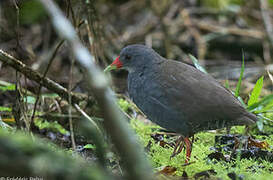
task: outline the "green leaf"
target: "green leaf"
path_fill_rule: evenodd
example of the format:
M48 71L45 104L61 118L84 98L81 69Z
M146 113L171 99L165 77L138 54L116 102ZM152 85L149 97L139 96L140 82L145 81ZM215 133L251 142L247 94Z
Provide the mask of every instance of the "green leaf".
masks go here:
M0 86L0 90L5 91L14 91L15 89L15 84L11 84L7 86Z
M263 122L260 120L256 122L257 126L259 130L259 131L263 131Z
M193 63L196 68L201 71L207 74L207 72L204 67L202 67L197 59L197 57L196 59L193 55L189 54L189 56Z
M12 111L12 108L1 106L0 107L0 112L3 111L1 112L5 111L10 112Z
M70 134L69 131L68 131L61 125L56 121L52 122L49 122L40 118L36 118L34 122L36 126L40 129L49 129L53 131L58 132L64 135L68 135Z
M235 95L235 97L238 97L239 95L240 90L241 86L241 84L243 77L245 67L244 62L244 51L242 54L242 63L240 75L236 88Z
M271 95L266 96L261 100L260 101L253 104L247 107L248 110L251 111L260 106L265 105L266 105L272 101L273 101L273 94L269 94Z
M120 98L118 101L119 106L120 106L123 111L128 112L129 108L130 108L130 106L129 102L124 99Z
M32 96L28 96L24 98L24 102L31 104L35 104L36 98Z
M264 106L259 106L262 108L256 108L254 112L255 112L255 114L261 113L272 112L273 112L273 101L270 102Z
M248 106L250 106L259 101L258 100L258 99L260 95L263 85L263 81L264 77L263 75L262 77L258 79L251 93L251 95L248 101Z
M94 145L90 144L86 144L83 148L88 149L95 149L96 147Z
M22 3L20 3L20 12L19 17L20 23L25 24L30 24L37 23L45 18L46 18L46 12L43 7L42 4L35 0L30 0L26 1L22 1Z
M230 89L229 81L227 80L225 80L225 87L228 89Z
M242 98L240 96L236 98L241 102L242 106L246 108L247 106L244 102Z
M44 98L54 98L59 97L59 95L55 93L47 93L40 95Z

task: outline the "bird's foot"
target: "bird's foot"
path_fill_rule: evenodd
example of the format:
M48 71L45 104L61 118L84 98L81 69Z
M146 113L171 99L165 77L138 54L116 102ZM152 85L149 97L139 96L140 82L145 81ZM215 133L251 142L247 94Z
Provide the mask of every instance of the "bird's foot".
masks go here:
M185 163L189 163L190 158L192 149L192 145L194 138L192 135L192 141L189 140L189 137L185 137L181 136L177 139L174 149L174 150L170 158L174 157L180 153L183 149L185 146L186 150L186 158Z

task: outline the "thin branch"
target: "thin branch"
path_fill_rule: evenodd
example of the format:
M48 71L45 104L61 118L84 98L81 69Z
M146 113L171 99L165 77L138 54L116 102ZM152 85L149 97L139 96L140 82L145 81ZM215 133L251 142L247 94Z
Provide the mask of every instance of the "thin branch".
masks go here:
M20 43L19 36L19 32L20 20L19 22L20 11L18 6L16 0L13 1L16 11L16 26L15 30L16 34L16 39L17 47L21 45L20 44L19 41Z
M88 120L89 120L89 121L94 127L99 134L103 134L102 133L100 129L93 119L80 108L78 104L73 104L74 108L80 113Z
M189 33L193 36L196 42L197 46L197 51L198 59L204 59L204 58L206 54L207 49L206 44L204 39L198 30L194 27L190 17L189 12L185 9L183 9L180 13L181 16L183 20L184 24L188 29Z
M271 22L272 17L271 19L269 12L268 1L266 0L260 0L260 4L261 12L263 20L267 34L268 37L270 41L272 48L273 46L273 26Z
M69 78L69 86L68 90L69 94L69 110L68 108L69 115L69 119L70 135L72 144L72 148L75 152L76 148L76 144L74 136L73 124L72 117L71 95L72 87L73 77L73 73L74 65L75 61L73 57L71 64Z
M4 62L3 63L12 67L18 71L26 76L27 78L36 82L39 84L41 84L49 90L57 94L61 97L68 101L69 96L68 93L67 89L63 87L59 84L55 82L48 78L43 78L41 74L35 71L34 71L23 63L7 53L0 49L0 61ZM87 100L87 96L82 95L71 92L72 99L72 103L78 103L84 100ZM93 100L92 98L88 100L92 103L90 104L94 103L94 98Z
M67 90L63 87L57 83L45 77L47 70L46 70L43 78L38 72L34 71L21 62L5 52L0 49L0 61L12 67L17 71L15 72L20 72L30 79L36 81L36 82L50 90L66 100L69 101L69 95ZM94 100L93 98L77 94L75 94L72 92L70 92L73 106L81 113L83 112L79 111L80 107L76 103L84 100L89 101L89 104L94 104ZM98 127L94 121L90 118L87 118L93 125L97 130L97 131L101 133L100 129ZM53 55L51 59L55 59L53 58L55 53L53 53ZM62 44L61 43L57 46L58 47ZM55 52L56 52L58 48L57 49L56 47ZM88 117L87 113L85 116Z
M103 30L101 27L99 19L99 14L95 6L96 1L95 0L91 0L87 1L86 0L82 0L82 4L84 8L84 13L85 13L87 17L85 21L87 28L87 32L88 34L90 47L91 51L93 54L97 63L99 62L99 60L104 64L102 65L106 65L107 63L105 59L104 52L104 47L102 41L103 37L102 39Z
M53 52L49 58L49 62L47 66L45 71L44 71L42 79L44 79L45 78L52 63L59 49L63 43L65 41L61 40L57 45L55 48L54 52ZM39 83L39 86L37 94L36 99L33 110L32 116L30 120L30 128L31 130L34 126L34 120L35 114L39 100L42 87L42 85L43 84Z
M265 35L262 31L257 30L253 29L242 29L235 27L225 27L209 23L195 19L192 19L192 24L193 24L202 30L224 34L229 34L241 36L245 37L249 37L259 39L263 39Z

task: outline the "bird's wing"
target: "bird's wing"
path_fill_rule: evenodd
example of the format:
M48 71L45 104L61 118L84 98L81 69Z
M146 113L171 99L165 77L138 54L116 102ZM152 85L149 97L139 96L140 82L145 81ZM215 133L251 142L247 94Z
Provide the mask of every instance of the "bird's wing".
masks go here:
M210 122L217 122L224 121L232 125L239 124L249 124L252 120L248 118L241 118L249 114L242 106L238 100L225 88L218 83L215 79L208 75L198 70L193 67L186 64L174 61L168 60L161 64L159 69L160 73L157 79L158 82L165 91L165 96L168 97L164 99L168 101L163 103L170 106L178 112L181 111L185 115L187 115L189 122L198 125L206 124Z

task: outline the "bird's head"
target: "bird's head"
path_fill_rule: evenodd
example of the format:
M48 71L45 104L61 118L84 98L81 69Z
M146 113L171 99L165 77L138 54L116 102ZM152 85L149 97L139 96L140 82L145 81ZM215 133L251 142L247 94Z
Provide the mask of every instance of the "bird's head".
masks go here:
M130 72L132 72L136 70L136 69L140 69L152 63L160 60L161 59L159 55L151 48L148 47L144 45L130 45L124 48L123 48L119 56L114 60L112 64L107 67L104 71L109 71L113 69L124 69Z

